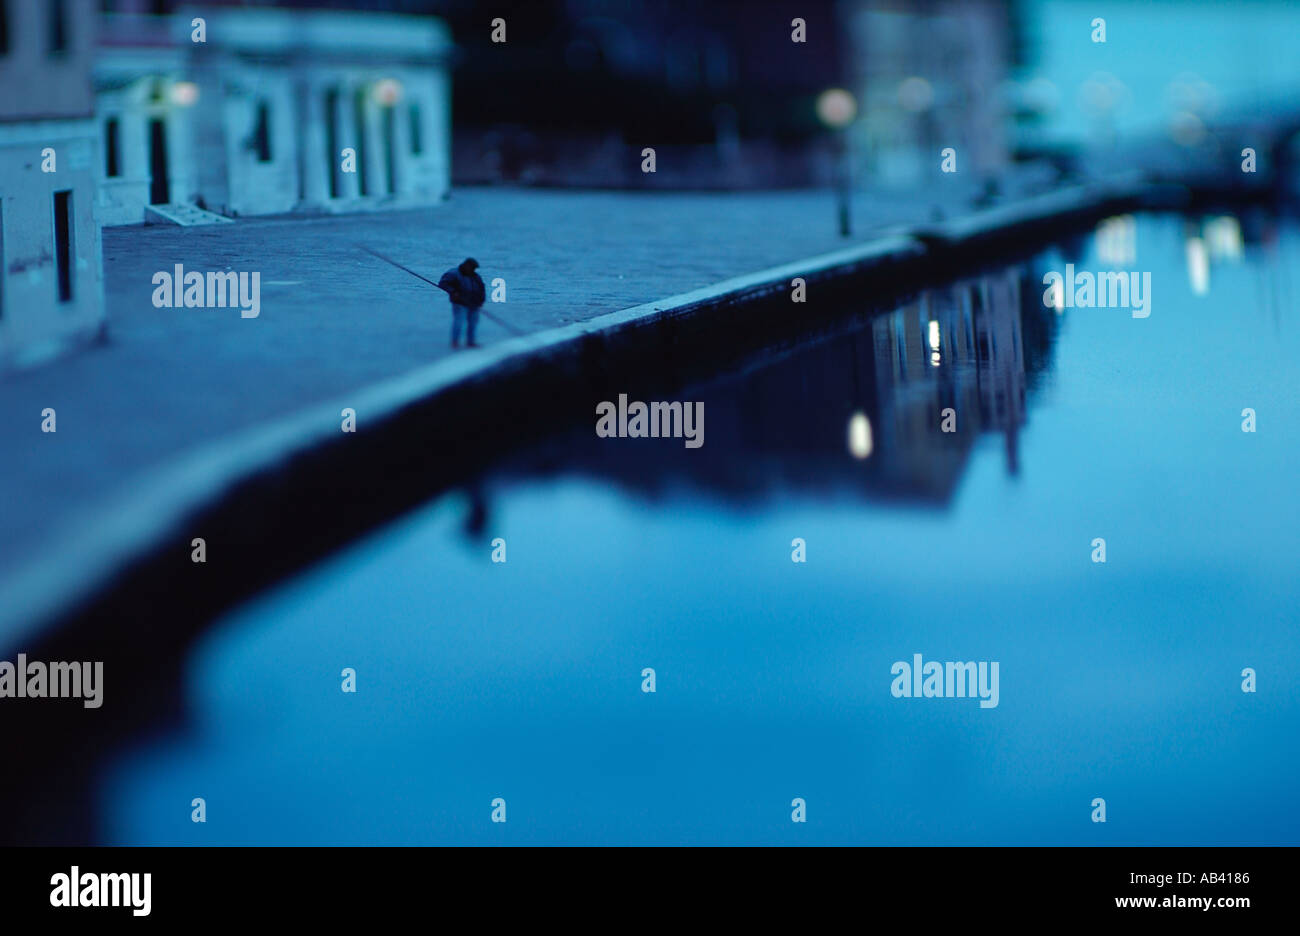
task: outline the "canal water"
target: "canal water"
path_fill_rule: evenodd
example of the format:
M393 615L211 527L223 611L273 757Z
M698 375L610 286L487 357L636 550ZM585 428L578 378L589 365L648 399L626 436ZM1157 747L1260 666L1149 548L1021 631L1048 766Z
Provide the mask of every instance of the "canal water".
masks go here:
M1300 410L1299 229L1267 217L1126 217L1029 260L926 291L898 307L672 395L704 404L704 446L693 450L679 438L596 438L594 407L576 430L514 457L219 621L188 661L184 727L124 754L101 783L99 808L110 843L516 843L1247 844L1300 842L1300 636L1297 628L1300 492L1295 471ZM922 660L997 663L998 699L896 697L896 663ZM1114 307L1057 307L1043 274L1149 271L1149 316ZM207 822L191 822L192 801L203 798ZM344 669L355 670L355 692L343 693ZM499 537L506 562L491 561Z

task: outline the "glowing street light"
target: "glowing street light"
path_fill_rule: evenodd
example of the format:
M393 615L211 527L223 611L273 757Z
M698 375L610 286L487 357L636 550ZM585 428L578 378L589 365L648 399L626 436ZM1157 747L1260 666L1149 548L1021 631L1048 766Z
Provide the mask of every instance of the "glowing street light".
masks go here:
M816 108L819 119L826 125L834 129L844 129L856 118L857 108L856 98L848 91L838 88L831 88L822 92L817 99Z
M170 96L173 103L179 106L186 107L194 105L199 97L199 88L194 82L186 81L177 81L172 84L170 90Z
M816 101L816 112L822 123L835 132L837 153L839 157L838 204L839 224L841 236L846 237L851 236L850 209L851 159L847 129L857 116L857 101L850 92L841 88L831 88L821 92Z
M374 82L371 93L374 101L382 106L394 106L401 98L403 90L400 82L391 78L385 78Z

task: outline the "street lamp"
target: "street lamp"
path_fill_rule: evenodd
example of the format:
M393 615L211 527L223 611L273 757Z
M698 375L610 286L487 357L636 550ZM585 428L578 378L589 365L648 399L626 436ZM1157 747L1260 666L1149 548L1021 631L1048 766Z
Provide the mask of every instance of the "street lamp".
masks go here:
M179 106L186 107L192 106L197 102L199 95L198 85L190 81L177 81L172 84L170 90L170 96L173 103Z
M851 163L849 138L847 130L857 115L857 101L850 92L841 88L831 88L822 92L817 98L816 109L819 119L829 128L834 131L838 166L838 207L840 234L844 237L851 236L850 209Z
M388 107L394 106L402 97L403 89L402 85L398 80L391 78L384 78L375 82L372 86L371 91L374 101L381 106Z

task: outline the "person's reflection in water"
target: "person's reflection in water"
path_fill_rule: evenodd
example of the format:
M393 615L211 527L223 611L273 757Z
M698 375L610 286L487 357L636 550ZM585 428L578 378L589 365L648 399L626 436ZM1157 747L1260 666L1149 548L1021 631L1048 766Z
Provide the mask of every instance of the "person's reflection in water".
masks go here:
M487 501L479 485L473 484L466 489L466 495L469 501L469 508L466 515L463 528L466 538L476 542L481 538L486 528L489 513Z

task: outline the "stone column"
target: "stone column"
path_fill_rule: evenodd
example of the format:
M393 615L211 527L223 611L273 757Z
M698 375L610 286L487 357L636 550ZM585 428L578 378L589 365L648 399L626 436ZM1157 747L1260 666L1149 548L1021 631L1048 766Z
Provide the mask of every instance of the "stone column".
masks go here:
M357 151L356 160L356 173L340 172L339 198L344 201L360 198L359 177L362 170L362 155L359 145L354 113L355 85L350 79L342 78L335 86L338 91L335 109L335 115L339 153L332 154L334 159L341 160L341 150L350 147Z
M337 154L327 153L327 137L325 129L325 89L315 79L315 75L302 75L299 84L299 106L296 113L299 124L297 137L299 141L299 169L303 184L303 206L324 207L329 201L329 173L332 169L332 161L339 159Z
M384 198L387 192L384 161L385 155L379 110L379 106L370 95L368 81L357 85L363 96L363 126L361 130L365 135L365 146L366 156L365 165L362 169L366 174L366 184L369 199Z

